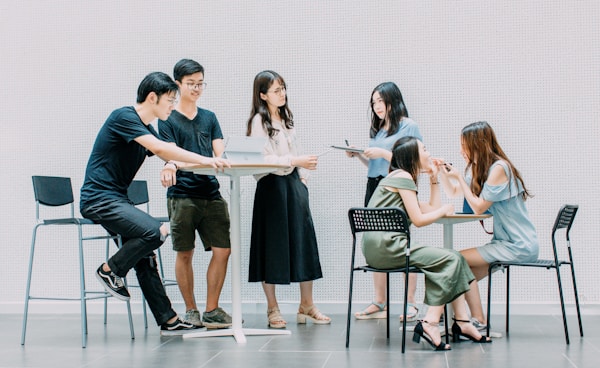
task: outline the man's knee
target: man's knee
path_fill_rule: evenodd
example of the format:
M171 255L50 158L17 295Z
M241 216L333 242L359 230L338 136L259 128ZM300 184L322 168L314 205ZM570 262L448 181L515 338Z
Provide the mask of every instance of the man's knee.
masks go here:
M177 251L176 255L176 259L178 263L180 262L186 264L191 264L193 258L194 250L195 249L190 249L192 250L181 251Z
M143 237L144 241L153 246L152 249L156 249L162 245L165 240L161 232L161 227L154 227L150 229L149 229L144 233Z
M212 247L212 258L219 261L227 261L231 253L231 249L229 248L220 248Z

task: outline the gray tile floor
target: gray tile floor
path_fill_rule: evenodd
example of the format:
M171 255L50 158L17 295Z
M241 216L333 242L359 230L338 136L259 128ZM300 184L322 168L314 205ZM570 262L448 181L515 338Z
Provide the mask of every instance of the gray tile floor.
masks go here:
M392 320L391 339L385 340L385 320L353 321L349 350L345 348L345 314L332 314L333 324L323 326L297 325L293 314L284 314L292 334L288 336L248 336L246 345L237 344L232 337L219 337L184 339L180 337L161 337L156 326L144 329L141 313L134 315L135 339L131 340L125 314L110 315L108 324L104 325L100 314L89 315L88 347L81 349L79 314L45 315L37 313L30 315L25 346L20 346L21 314L0 314L2 330L0 334L0 367L145 367L248 367L288 368L371 367L377 368L396 367L483 367L487 368L524 367L600 367L600 315L583 315L585 337L580 339L575 316L569 316L571 344L566 346L560 315L512 315L511 320L511 332L509 337L494 339L494 343L482 345L466 342L452 345L452 352L434 352L426 345L412 343L412 333L408 334L406 354L401 354L401 337L397 315ZM244 328L265 328L266 315L244 313ZM492 325L504 326L503 315L492 318Z

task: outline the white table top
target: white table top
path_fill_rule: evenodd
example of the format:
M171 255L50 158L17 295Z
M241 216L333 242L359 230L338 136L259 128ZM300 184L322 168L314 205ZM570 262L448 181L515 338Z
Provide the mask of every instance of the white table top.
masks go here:
M481 220L487 219L493 216L490 214L483 214L479 215L471 214L454 214L452 215L447 215L433 222L443 224L453 224Z
M198 165L183 167L179 170L191 171L197 174L208 175L216 175L239 176L261 174L276 171L274 170L287 168L290 167L286 165L268 164L238 164L232 163L230 168L226 167L221 171L217 171L214 167L203 165Z

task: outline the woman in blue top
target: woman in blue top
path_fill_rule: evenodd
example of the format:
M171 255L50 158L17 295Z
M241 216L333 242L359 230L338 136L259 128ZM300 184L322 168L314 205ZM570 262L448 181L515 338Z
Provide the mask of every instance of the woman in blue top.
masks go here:
M406 136L412 136L424 141L415 120L410 119L400 90L394 82L384 82L375 87L371 95L371 119L369 148L365 149L363 154L347 152L348 157L358 157L361 162L368 167L368 179L364 203L366 207L380 180L388 175L392 154L392 147L397 140ZM386 318L387 314L386 307L386 289L385 274L373 273L375 293L374 299L370 305L360 312L355 313L356 319L363 319ZM413 321L417 319L418 311L415 301L416 281L416 274L410 274L409 279L408 308L407 321Z
M480 247L466 249L461 251L477 280L487 277L489 263L496 261L517 261L528 262L537 260L539 250L536 230L530 219L524 201L532 196L526 188L521 175L508 158L497 141L494 131L487 122L475 122L464 127L461 134L461 152L467 163L464 179L457 170L448 165L442 172L441 180L449 190L447 194L451 196L462 193L475 214L481 214L488 210L493 216L493 236L490 242ZM474 283L466 295L466 299L472 314L473 322L479 329L487 328L487 321L484 315L478 289ZM447 178L454 178L457 182L451 183Z

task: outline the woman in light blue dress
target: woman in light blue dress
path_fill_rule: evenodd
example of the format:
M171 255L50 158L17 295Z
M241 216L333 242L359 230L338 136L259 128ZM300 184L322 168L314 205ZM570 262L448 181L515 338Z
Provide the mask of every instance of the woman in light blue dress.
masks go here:
M536 230L529 217L524 201L532 195L527 190L519 172L508 158L497 141L494 131L487 122L475 122L464 127L461 134L461 152L467 163L464 177L455 169L448 165L440 177L450 196L462 193L475 214L481 214L488 210L493 216L493 236L490 242L482 246L466 249L461 251L472 271L478 281L487 276L489 263L496 261L519 261L524 262L535 261L538 257L539 248ZM478 288L474 282L465 297L471 311L472 321L479 329L487 328L487 321L484 315ZM450 182L449 178L453 178L456 182Z

